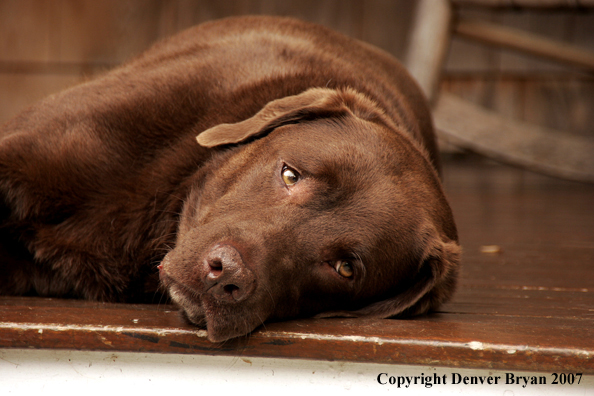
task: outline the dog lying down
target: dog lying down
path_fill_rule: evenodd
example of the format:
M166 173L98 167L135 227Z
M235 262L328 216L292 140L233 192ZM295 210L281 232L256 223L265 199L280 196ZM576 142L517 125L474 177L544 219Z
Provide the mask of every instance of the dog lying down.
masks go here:
M247 334L265 322L305 316L388 317L419 314L435 308L454 293L460 253L454 221L439 180L437 156L429 110L417 86L399 63L381 50L318 26L286 18L240 17L203 24L161 42L129 62L100 77L46 98L3 126L0 134L1 256L0 294L74 297L94 300L134 302L154 298L159 282L190 322L207 329L209 340L216 342Z

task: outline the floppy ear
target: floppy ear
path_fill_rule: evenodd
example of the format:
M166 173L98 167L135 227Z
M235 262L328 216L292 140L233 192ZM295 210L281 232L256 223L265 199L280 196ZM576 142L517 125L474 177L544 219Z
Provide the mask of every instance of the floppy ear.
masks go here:
M355 311L338 311L322 313L315 317L365 317L386 318L398 316L409 316L421 314L436 308L451 297L455 289L461 251L460 245L456 241L443 242L435 236L429 241L417 274L410 282L410 287L401 293L391 298L374 303Z
M250 118L234 124L220 124L202 132L197 136L197 140L200 145L206 147L212 147L222 145L239 143L251 138L257 138L282 125L298 122L304 120L349 114L372 121L380 118L384 124L390 124L383 113L374 102L362 94L350 89L337 90L324 88L312 88L300 94L286 97L269 102L264 108Z

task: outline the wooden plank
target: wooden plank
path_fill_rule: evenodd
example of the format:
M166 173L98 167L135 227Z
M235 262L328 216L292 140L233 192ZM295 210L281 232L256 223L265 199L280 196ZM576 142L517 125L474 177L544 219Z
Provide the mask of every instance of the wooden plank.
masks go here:
M57 0L50 2L34 0L0 2L0 60L16 62L80 62L119 63L147 48L158 36L158 20L161 2L157 0L129 0L124 2L112 0L98 2L91 0Z
M581 83L568 81L568 82L551 80L538 83L530 82L525 85L524 98L525 104L522 119L529 122L550 127L559 130L566 130L573 133L578 132L587 137L594 137L594 131L592 122L579 128L578 123L583 123L588 119L594 119L594 115L589 106L594 98L594 94L592 81L585 80Z
M501 69L499 60L501 49L484 45L474 40L467 40L457 36L450 30L450 47L444 68L444 75L446 76L452 73L496 73ZM455 18L461 17L493 21L498 21L501 15L493 12L489 9L477 8L456 8Z
M582 137L563 135L552 130L503 118L493 112L487 110L446 93L440 95L434 110L435 124L439 132L446 135L449 141L461 147L472 150L498 160L526 167L536 171L574 180L594 182L594 140Z
M125 1L113 0L96 1L92 0L57 0L58 7L54 29L57 35L57 41L53 56L55 60L73 62L120 63L145 50L159 37L159 22L160 0L129 0Z
M443 306L439 311L446 313L493 315L504 317L546 318L567 319L589 320L594 327L594 290L585 289L581 291L575 290L570 291L535 287L501 288L462 284L453 301Z
M570 64L584 69L590 71L594 71L594 53L568 43L560 42L542 37L528 32L483 21L459 19L454 27L454 32L463 37L506 48L524 52L556 61Z
M594 79L586 78L576 78L575 75L545 74L530 75L523 72L519 74L508 74L485 74L481 73L449 74L441 81L440 85L442 92L453 94L461 98L495 111L503 117L527 122L554 129L561 134L570 134L588 137L592 136L594 121L594 114L591 110L594 106Z
M578 45L572 39L570 19L578 13L576 11L552 12L540 12L533 10L511 12L492 12L493 18L487 21L524 32L529 32L534 35L573 45ZM566 74L572 73L576 75L576 69L565 63L553 62L546 58L538 57L526 52L509 50L503 47L485 46L497 53L500 69L510 73L525 73L529 75L549 73ZM470 18L474 20L482 18Z
M418 6L417 2L413 2L405 0L381 1L376 0L370 1L356 0L353 8L350 13L350 19L352 26L351 31L343 30L346 34L377 46L401 60L405 58L407 49L410 44L410 36L413 23L413 16L415 11ZM343 6L344 1L340 1L339 7ZM332 23L329 27L334 27L338 24ZM326 23L323 19L319 23Z
M592 39L594 30L594 12L581 12L579 13L573 13L571 16L572 18L570 22L572 27L571 33L572 42L576 45L594 51L594 40Z
M544 242L534 247L528 246L526 242L514 243L510 241L513 237L504 238L505 230L515 226L518 222L504 220L492 226L496 228L489 238L495 240L496 244L502 249L502 253L489 255L478 252L478 246L474 245L472 240L465 239L465 259L482 263L484 265L463 269L461 280L466 285L480 285L493 287L542 289L543 290L585 290L594 291L594 279L589 276L592 272L592 263L594 263L594 248L586 246L582 247L577 246L564 248L557 246L560 242L556 241ZM517 232L529 232L539 225L535 223L534 228L528 226L524 227L518 226ZM483 230L478 227L477 232ZM493 236L496 232L499 236ZM561 267L558 263L564 263Z
M555 8L571 8L594 7L594 0L450 0L457 6L476 6L498 8L534 8L538 9Z
M54 3L35 0L22 0L20 1L0 1L0 8L0 54L0 61L34 61L39 62L51 60L51 48L54 37L53 27Z
M281 357L458 367L551 371L562 367L568 371L594 373L594 347L590 341L594 335L591 321L572 320L532 319L508 317L504 319L491 315L434 314L411 320L329 319L308 319L268 324L247 337L216 344L207 341L205 332L173 321L170 311L152 305L140 310L133 306L114 306L110 309L97 310L95 304L81 302L80 306L61 306L61 300L53 300L54 308L40 304L3 303L12 299L4 297L0 301L0 347L77 349L94 350L189 353L269 357Z

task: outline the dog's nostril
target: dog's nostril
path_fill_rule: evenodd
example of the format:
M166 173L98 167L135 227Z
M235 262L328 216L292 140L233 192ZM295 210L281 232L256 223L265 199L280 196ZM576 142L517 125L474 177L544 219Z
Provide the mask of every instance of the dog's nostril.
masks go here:
M218 259L214 259L209 261L208 264L210 268L210 273L216 276L220 275L223 270L223 265L222 261Z
M232 295L234 291L239 290L239 287L233 284L228 284L223 287L223 289L227 294Z

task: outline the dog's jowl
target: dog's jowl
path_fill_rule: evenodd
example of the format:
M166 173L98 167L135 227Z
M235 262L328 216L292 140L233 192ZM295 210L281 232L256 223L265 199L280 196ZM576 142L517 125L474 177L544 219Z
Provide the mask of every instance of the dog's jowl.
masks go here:
M206 327L213 342L248 334L265 321L307 316L368 316L381 318L425 313L450 297L456 284L460 250L453 218L439 181L439 166L429 110L414 81L397 61L382 51L319 26L285 18L243 17L203 24L164 41L111 72L43 100L3 126L0 133L0 294L9 295L65 296L108 301L140 301L152 298L161 286L191 323Z

